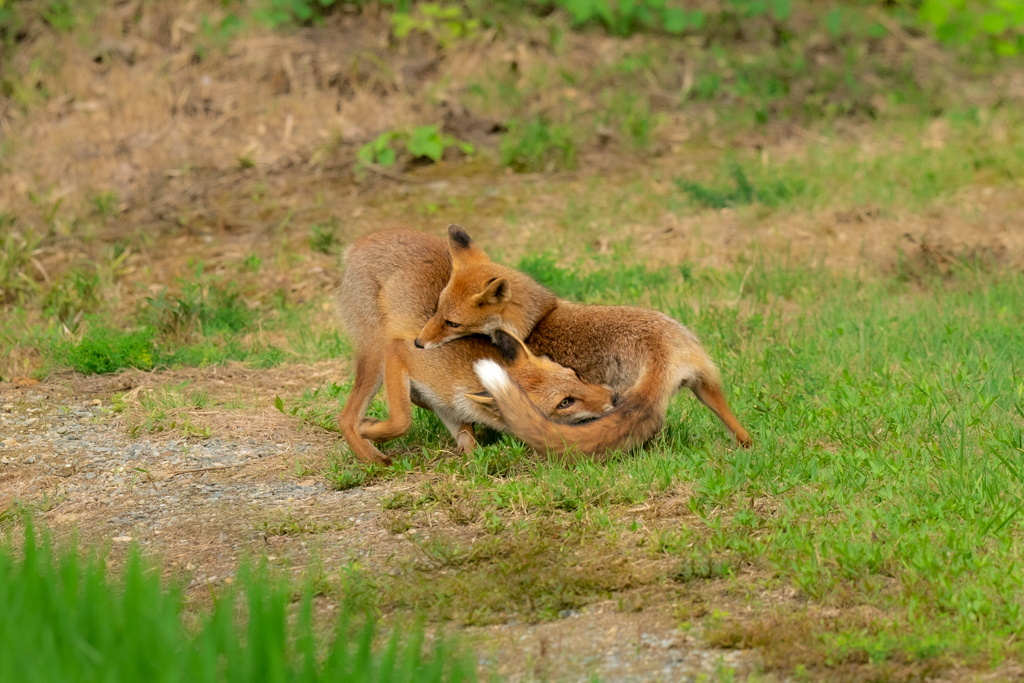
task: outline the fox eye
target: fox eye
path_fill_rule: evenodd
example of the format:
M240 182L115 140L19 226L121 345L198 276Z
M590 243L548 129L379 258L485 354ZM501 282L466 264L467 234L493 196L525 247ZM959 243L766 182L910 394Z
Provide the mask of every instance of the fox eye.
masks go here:
M576 399L572 397L566 397L558 404L558 408L563 409L571 407L576 401Z
M450 321L445 321L447 326L450 328L459 328L461 325L458 323L448 320Z

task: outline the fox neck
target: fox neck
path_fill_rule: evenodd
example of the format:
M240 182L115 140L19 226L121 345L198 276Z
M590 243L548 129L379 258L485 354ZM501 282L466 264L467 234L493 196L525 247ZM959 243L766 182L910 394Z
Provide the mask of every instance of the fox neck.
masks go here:
M525 277L513 284L513 294L501 315L502 319L502 326L509 332L523 339L530 335L536 324L557 307L559 301L555 295L530 278Z

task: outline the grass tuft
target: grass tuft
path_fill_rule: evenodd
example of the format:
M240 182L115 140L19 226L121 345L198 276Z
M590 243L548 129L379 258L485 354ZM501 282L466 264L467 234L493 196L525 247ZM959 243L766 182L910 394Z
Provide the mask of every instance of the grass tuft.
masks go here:
M516 119L509 122L508 131L502 141L500 148L502 164L518 172L537 172L557 170L567 170L575 168L577 148L569 127L552 125L543 118L536 117L529 119Z
M701 206L718 209L751 204L757 202L766 206L777 207L790 201L804 190L805 184L802 180L786 181L782 180L766 181L756 186L749 180L742 166L734 163L729 166L729 174L733 182L734 187L710 187L695 182L676 179L675 183L683 191L689 195L694 202Z
M358 605L365 602L357 591L345 591L351 582L342 581L342 611L334 631L327 637L315 624L311 589L297 592L262 569L240 571L234 586L218 595L210 612L197 615L195 628L186 628L181 588L175 584L164 590L159 574L133 549L118 579L109 577L102 556L83 559L75 547L56 554L48 542L39 543L29 522L19 554L8 544L0 550L0 652L0 680L33 683L106 680L203 683L215 681L313 683L320 681L458 682L475 680L475 663L440 638L427 648L422 630L414 628L407 636L395 628L386 642L380 642L378 622Z

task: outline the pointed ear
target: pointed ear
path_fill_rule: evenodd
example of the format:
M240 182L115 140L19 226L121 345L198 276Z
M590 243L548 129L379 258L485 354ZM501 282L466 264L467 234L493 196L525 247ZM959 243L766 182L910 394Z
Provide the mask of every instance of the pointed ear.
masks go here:
M478 404L484 406L494 406L495 402L492 396L484 392L479 393L465 393L464 396Z
M483 251L475 245L470 237L460 226L452 224L448 226L449 246L454 269L464 266L489 262L489 259Z
M503 278L491 278L485 283L483 288L480 293L474 295L473 300L478 306L503 304L511 299L511 289L507 280Z
M521 340L504 330L499 328L492 333L492 341L500 350L505 363L510 365L515 363L524 358L528 358L531 355L529 350Z

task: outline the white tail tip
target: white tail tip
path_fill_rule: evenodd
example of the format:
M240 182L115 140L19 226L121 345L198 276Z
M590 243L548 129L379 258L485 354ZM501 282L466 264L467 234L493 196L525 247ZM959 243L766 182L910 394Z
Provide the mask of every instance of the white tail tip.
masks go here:
M474 362L474 371L486 389L493 394L494 392L507 389L510 385L511 381L507 373L499 364L492 360L488 359L482 359Z

